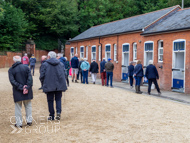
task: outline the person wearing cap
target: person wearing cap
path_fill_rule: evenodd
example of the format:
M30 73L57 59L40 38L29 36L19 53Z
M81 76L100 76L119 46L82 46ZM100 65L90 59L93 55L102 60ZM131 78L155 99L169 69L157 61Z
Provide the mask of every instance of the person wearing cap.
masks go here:
M75 55L71 60L72 74L72 82L74 82L74 78L75 78L75 82L78 83L77 79L78 69L79 62L78 58L78 54L75 54Z
M26 119L25 117L28 126L31 126L32 124L32 106L31 101L33 98L33 90L32 92L33 81L31 73L29 67L22 64L21 61L21 57L19 56L14 56L13 59L14 63L8 72L9 76L9 80L13 88L12 87L13 92L13 96L15 105L15 118L16 122L15 126L18 127L22 128L23 121L22 118L22 105L23 103L25 108L26 114Z
M29 59L27 55L27 53L25 53L21 60L21 63L27 66L29 65Z
M113 76L114 64L110 61L113 60L109 58L107 63L105 65L106 74L107 78L107 88L109 85L109 78L110 80L110 86L113 88L112 82Z
M90 70L92 78L93 85L94 83L95 85L97 75L99 68L99 67L96 61L95 60L94 58L93 61L90 66Z
M128 76L130 80L130 85L132 89L133 87L133 78L134 66L132 61L131 61L129 66L128 67Z
M79 74L81 79L81 83L83 83L83 79L82 70L80 66L81 66L82 62L84 62L84 58L81 58L81 59L79 63L78 70L79 68Z
M32 54L32 56L29 61L30 63L30 70L32 71L33 69L33 75L34 77L34 72L35 68L36 58L35 59L34 54Z
M82 62L81 66L80 66L82 70L83 80L83 84L85 84L85 81L87 85L88 83L88 71L90 67L90 65L88 61L87 62L87 58L84 58L84 62Z
M107 79L105 67L106 62L104 57L103 60L100 64L100 72L101 74L102 86L107 85Z
M159 78L158 72L156 68L153 64L153 60L149 60L149 64L146 68L146 70L145 75L148 80L148 94L150 95L152 83L153 82L156 88L159 95L161 94L160 89L157 82L157 78L158 80Z

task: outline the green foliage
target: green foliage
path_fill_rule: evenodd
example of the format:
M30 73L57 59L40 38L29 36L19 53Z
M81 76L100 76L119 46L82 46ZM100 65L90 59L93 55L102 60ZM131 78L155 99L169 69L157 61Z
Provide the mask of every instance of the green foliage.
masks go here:
M10 50L11 51L17 51L22 46L22 42L26 39L26 30L28 26L28 24L27 20L24 19L25 15L21 9L17 8L16 8L12 5L6 3L2 3L0 9L0 47L0 51Z
M57 49L58 45L57 44L57 38L53 37L50 35L49 36L45 35L46 36L41 36L36 38L35 42L36 44L36 48L42 50L48 50Z

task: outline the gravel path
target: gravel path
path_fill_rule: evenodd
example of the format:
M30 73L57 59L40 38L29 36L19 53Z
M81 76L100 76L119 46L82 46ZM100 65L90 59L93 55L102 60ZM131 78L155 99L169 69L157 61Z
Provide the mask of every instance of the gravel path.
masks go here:
M32 100L33 114L33 126L30 127L24 126L22 130L18 130L14 131L11 125L15 122L14 117L14 104L12 96L12 88L8 79L8 68L0 69L0 89L1 93L0 100L0 113L1 117L0 124L0 143L16 142L29 143L43 142L80 143L116 143L124 143L128 142L133 143L139 143L143 142L154 143L186 143L190 142L190 115L189 117L190 110L190 106L144 95L140 95L124 90L116 88L110 88L92 84L86 85L79 83L71 83L68 91L63 94L62 103L62 114L61 121L55 121L49 122L47 121L48 109L46 96L43 92L38 90L40 86L39 77L38 73L34 76L34 87L33 85L34 99ZM25 112L23 107L22 113L24 117Z

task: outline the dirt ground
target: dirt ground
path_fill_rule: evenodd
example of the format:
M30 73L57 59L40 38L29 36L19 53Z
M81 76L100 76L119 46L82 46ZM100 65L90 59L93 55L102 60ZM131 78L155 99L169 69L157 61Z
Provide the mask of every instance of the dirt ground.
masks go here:
M14 118L14 104L12 94L12 88L8 79L8 68L5 69L0 69L0 92L0 143L18 142L25 143L57 142L64 143L116 143L124 143L128 142L133 143L186 143L190 142L190 106L188 105L161 99L149 96L140 95L120 89L104 87L97 85L90 84L88 85L84 85L80 83L72 83L63 96L62 101L62 116L60 121L47 122L48 110L46 96L43 92L38 90L40 86L38 70L36 68L36 74L33 78L34 82L33 90L34 94L34 99L32 100L33 126L29 127L26 126L24 121L22 130L18 130L13 127L15 121ZM23 107L22 113L25 117L25 112Z

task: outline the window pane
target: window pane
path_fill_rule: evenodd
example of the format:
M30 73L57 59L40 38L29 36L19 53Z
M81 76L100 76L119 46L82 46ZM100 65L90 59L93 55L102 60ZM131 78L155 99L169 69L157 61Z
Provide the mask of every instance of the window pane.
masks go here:
M84 47L81 47L80 50L80 52L84 52Z
M123 45L123 52L128 52L129 50L129 45Z
M181 42L175 42L174 45L174 51L183 50L185 49L185 42L183 41L179 41Z
M145 51L152 51L153 49L153 43L145 43Z
M71 53L73 53L74 52L74 48L71 48Z
M92 52L96 52L96 47L92 47Z
M111 46L109 45L106 46L106 51L109 52L107 51L111 51Z
M160 49L160 53L158 54L163 54L163 49Z
M160 46L163 47L163 42L164 41L160 42Z

